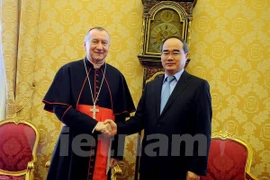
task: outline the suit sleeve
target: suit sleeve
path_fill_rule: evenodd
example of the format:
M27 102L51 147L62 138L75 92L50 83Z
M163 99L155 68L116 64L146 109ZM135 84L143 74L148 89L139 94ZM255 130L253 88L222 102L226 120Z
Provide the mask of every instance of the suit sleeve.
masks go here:
M135 111L135 109L131 95L125 79L123 75L119 72L120 76L120 80L118 93L117 98L114 98L114 111L118 112L120 114L116 114L115 117L115 122L118 123L125 123L126 118L130 116L130 113ZM126 135L124 134L120 134L118 133L114 138L112 144L112 153L111 157L116 158L114 159L122 160L123 158L124 153L125 139Z
M124 151L125 141L125 137L127 136L118 134L114 137L112 144L112 153L111 157L112 157L119 160L123 160ZM124 114L120 114L122 115L116 115L115 120L116 123L124 123L126 118L126 115Z
M211 138L211 127L212 111L211 100L210 89L209 85L207 81L203 81L203 82L199 87L195 96L195 113L196 111L194 118L195 123L194 124L195 128L194 135L203 135L205 141L202 143L198 142L195 146L194 149L194 153L189 164L189 168L188 170L193 172L198 175L206 175L208 156Z
M144 113L145 107L144 109L145 103L145 99L147 91L147 84L146 87L145 87L142 95L137 108L136 112L134 116L129 118L128 120L123 123L117 123L117 130L118 134L125 135L129 135L140 132L144 127L144 123L143 116L144 118Z

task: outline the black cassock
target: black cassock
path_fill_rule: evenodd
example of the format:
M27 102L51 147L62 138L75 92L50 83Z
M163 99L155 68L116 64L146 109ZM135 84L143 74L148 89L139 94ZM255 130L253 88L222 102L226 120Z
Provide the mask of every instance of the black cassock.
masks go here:
M90 82L94 99L99 95L97 100L96 105L103 108L111 110L116 122L124 121L135 108L130 93L123 75L115 68L108 64L104 64L98 69L94 69L92 64L87 60L84 59L68 63L59 69L48 91L43 100L45 110L55 113L59 120L63 122L63 127L56 145L51 162L50 168L48 173L47 180L92 180L95 172L95 163L98 138L101 135L97 132L91 133L97 122L96 120L78 110L78 105L93 105L91 91L87 77L86 71L89 75ZM112 145L112 157L121 159L123 155L124 143L124 138L115 136ZM103 82L101 81L105 73L105 78ZM85 72L84 61L87 68ZM100 87L101 89L99 94Z

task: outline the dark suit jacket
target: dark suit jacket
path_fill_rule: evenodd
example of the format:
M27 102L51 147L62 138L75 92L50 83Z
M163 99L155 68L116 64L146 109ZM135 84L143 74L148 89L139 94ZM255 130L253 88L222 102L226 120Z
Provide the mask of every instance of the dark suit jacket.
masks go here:
M140 166L140 170L141 180L155 179L166 180L174 180L185 179L186 171L191 171L199 175L206 175L208 153L211 136L211 120L212 116L211 99L209 85L207 81L194 76L184 71L176 85L162 113L160 113L161 90L164 76L158 77L154 80L146 84L144 91L139 103L135 116L127 120L125 124L118 124L118 134L131 134L139 132L144 128L144 135L142 143L142 148Z

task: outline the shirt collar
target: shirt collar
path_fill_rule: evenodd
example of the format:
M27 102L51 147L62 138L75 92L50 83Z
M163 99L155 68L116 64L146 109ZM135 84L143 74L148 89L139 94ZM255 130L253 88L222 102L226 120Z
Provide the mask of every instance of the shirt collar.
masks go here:
M183 73L184 71L184 69L181 70L173 75L173 77L174 75L177 81L178 81ZM164 79L163 81L164 83L165 79L169 76L165 73Z

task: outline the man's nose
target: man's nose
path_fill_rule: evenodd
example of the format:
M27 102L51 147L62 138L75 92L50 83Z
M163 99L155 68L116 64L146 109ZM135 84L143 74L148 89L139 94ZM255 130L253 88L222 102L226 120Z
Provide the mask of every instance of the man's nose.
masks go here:
M97 45L98 50L99 49L102 49L103 46L101 42L100 41Z
M169 53L169 54L167 58L169 60L174 58L173 53Z

